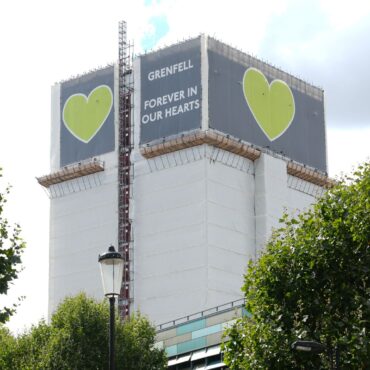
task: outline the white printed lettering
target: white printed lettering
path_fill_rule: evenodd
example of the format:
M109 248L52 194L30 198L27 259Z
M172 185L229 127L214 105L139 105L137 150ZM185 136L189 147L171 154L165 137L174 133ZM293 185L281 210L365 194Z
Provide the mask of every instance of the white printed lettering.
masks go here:
M183 72L194 67L191 60L190 59L185 61L184 61L159 69L152 71L149 72L147 76L149 81L151 81L169 76L177 73L178 72Z

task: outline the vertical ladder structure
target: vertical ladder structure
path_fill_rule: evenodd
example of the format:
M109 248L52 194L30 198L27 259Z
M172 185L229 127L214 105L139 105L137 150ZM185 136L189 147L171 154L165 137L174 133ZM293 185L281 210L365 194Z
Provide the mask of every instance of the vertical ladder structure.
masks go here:
M127 42L127 27L125 21L120 21L119 24L119 151L118 167L119 185L118 193L119 199L118 232L118 249L124 259L124 271L121 292L118 302L118 306L121 319L126 319L130 314L130 305L133 300L133 259L132 246L133 244L131 228L130 207L130 199L132 198L133 168L130 157L133 146L133 126L131 123L131 114L133 87L133 79L131 54L132 44Z

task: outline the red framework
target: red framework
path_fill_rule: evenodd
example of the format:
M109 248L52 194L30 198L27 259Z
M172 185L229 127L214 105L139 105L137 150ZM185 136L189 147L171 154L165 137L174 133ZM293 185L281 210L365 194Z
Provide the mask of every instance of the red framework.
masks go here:
M131 45L127 44L126 29L126 22L123 21L119 23L119 167L118 171L119 181L119 200L118 249L124 259L124 271L120 297L118 302L120 315L123 320L130 315L130 304L132 300L130 293L132 281L131 276L131 269L132 259L130 246L132 242L131 235L131 221L129 213L132 181L132 167L130 159L132 148L131 104L132 92L132 84L126 81L132 81L130 59L130 52Z

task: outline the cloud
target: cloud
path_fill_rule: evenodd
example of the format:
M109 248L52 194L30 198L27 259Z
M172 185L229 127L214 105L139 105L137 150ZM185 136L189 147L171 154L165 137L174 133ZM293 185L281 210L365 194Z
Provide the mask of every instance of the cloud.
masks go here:
M143 50L149 50L155 47L158 42L165 36L166 36L169 31L169 27L166 16L162 15L150 18L148 23L149 25L149 29L144 35L141 41L141 46Z
M140 42L143 49L150 49L156 46L163 46L171 44L188 37L194 37L202 33L214 36L229 44L234 45L250 54L254 54L309 82L325 89L326 122L328 127L340 128L361 127L370 126L370 107L367 90L370 85L370 75L367 71L370 64L370 49L367 45L370 32L370 2L363 0L352 0L351 6L341 4L333 0L312 0L308 1L286 0L266 0L258 2L245 0L231 0L226 7L213 2L193 0L154 0L145 2L151 5L147 7L147 19L152 19ZM161 22L166 22L166 32L161 31Z
M342 173L349 173L360 164L366 161L370 161L370 154L369 150L368 139L370 136L370 127L354 128L352 127L348 129L332 129L328 131L328 151L329 173L330 177L338 176Z
M370 127L370 111L369 96L370 76L369 72L370 60L370 49L368 46L368 35L370 35L370 25L369 21L363 22L348 30L333 35L324 46L327 57L324 61L325 62L315 66L317 75L321 77L326 91L327 113L333 126L343 127L360 126L365 126Z
M162 13L167 15L170 32L163 38L159 44L161 46L172 44L189 37L197 37L201 32L217 38L225 42L245 49L246 51L254 53L258 50L258 45L265 35L266 27L271 17L279 13L284 10L288 0L266 0L262 1L240 0L231 0L225 5L217 2L193 0L162 0L157 6L161 9Z
M337 10L339 16L335 18L327 13L328 9L322 6L320 1L304 2L299 2L287 7L283 13L271 20L267 28L266 37L261 41L259 54L288 71L324 88L326 100L326 115L328 127L345 128L370 126L370 105L368 101L368 86L370 86L370 75L368 71L370 63L370 50L367 46L370 32L370 17L358 10L348 15L348 19L341 18L342 11Z
M144 0L144 6L150 7L151 6L155 3L155 1L155 0ZM156 0L156 2L159 4L161 1L162 0Z

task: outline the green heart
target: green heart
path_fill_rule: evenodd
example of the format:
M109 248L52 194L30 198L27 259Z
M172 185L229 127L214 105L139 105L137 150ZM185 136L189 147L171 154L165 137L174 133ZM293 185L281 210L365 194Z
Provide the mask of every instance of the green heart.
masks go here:
M288 128L294 119L295 111L295 104L292 92L288 85L283 80L273 80L270 85L263 73L257 69L253 68L246 69L243 79L243 90L246 101L256 121L271 142L281 136Z
M63 113L63 121L67 129L79 140L87 144L99 131L105 122L111 110L113 102L113 95L109 86L101 85L92 90L88 97L83 94L75 94L70 96L64 104Z

